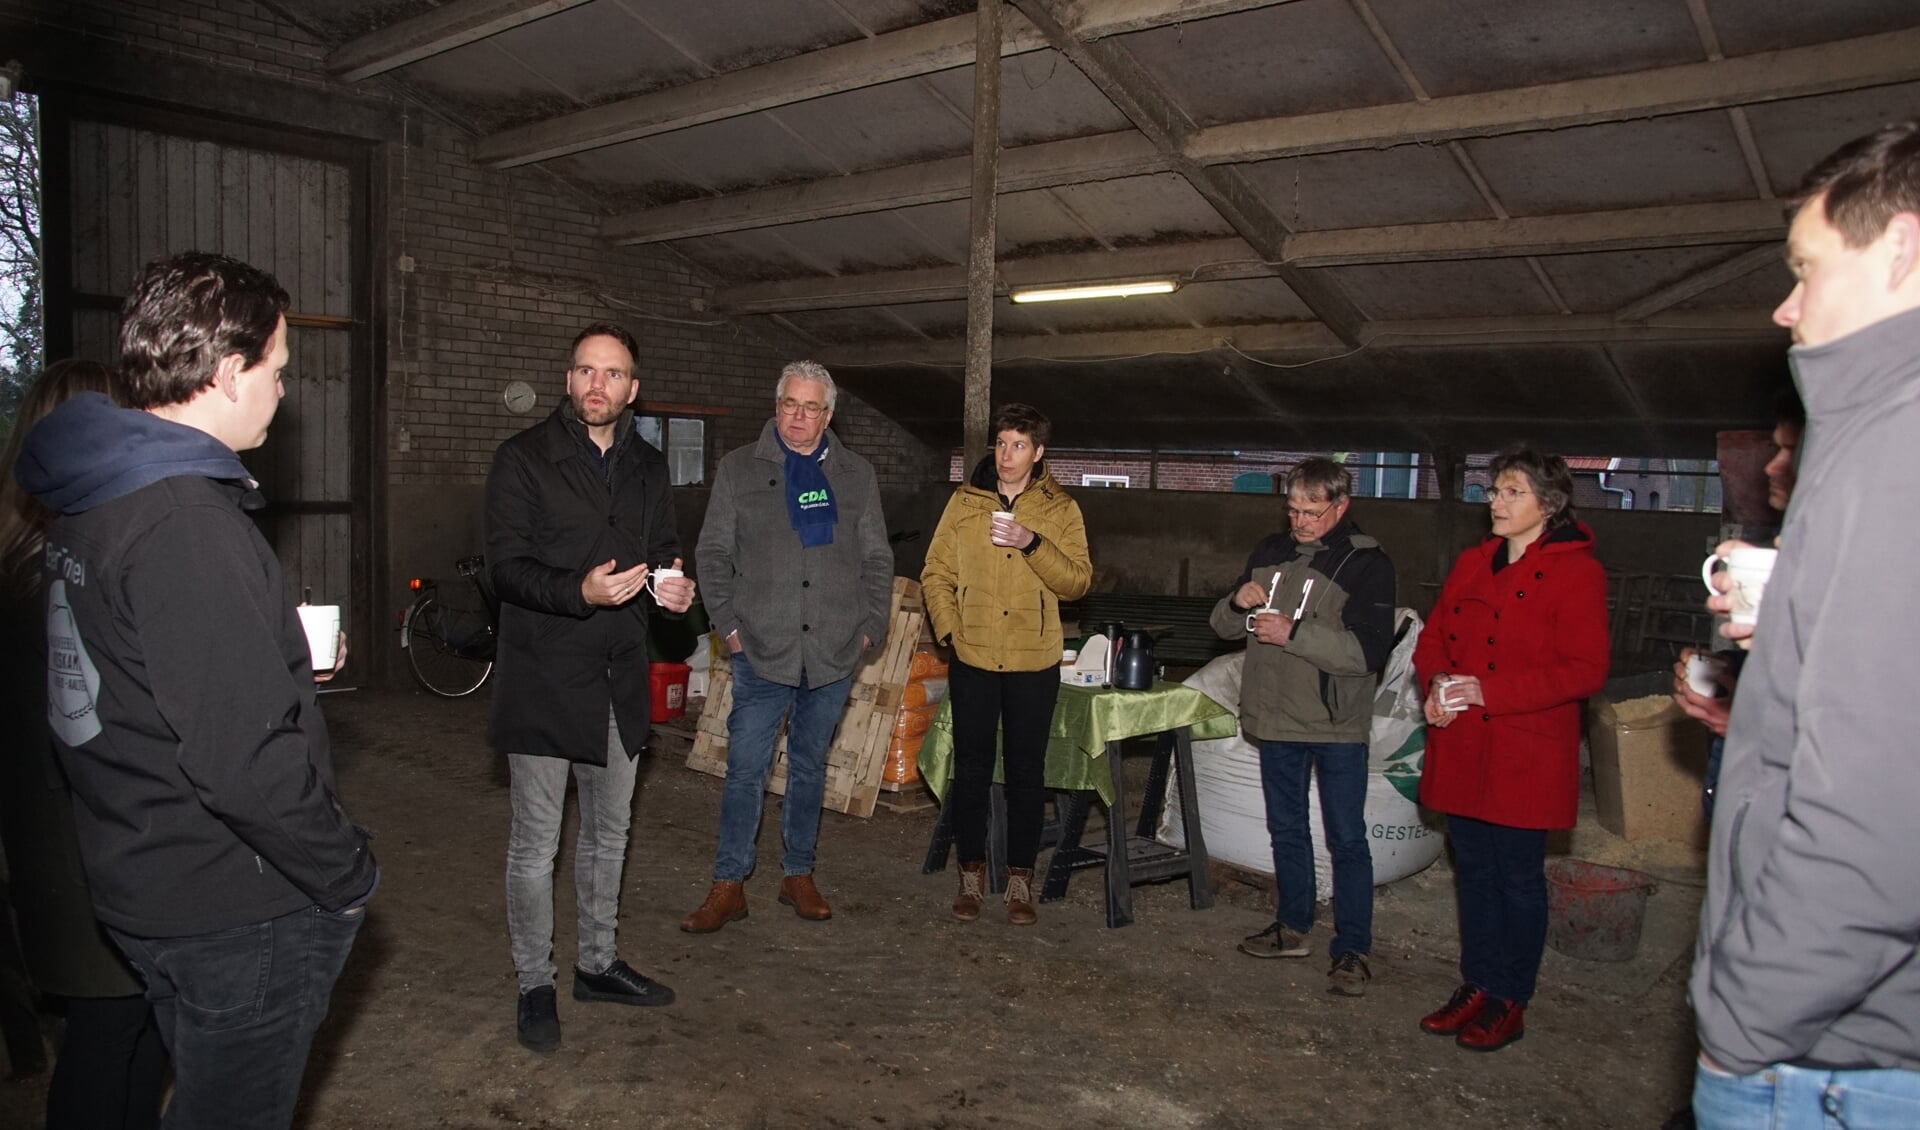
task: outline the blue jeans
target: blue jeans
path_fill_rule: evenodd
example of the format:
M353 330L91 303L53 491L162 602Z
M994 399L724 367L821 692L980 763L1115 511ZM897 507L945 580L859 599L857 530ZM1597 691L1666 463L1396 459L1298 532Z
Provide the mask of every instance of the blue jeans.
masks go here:
M1728 1075L1697 1065L1693 1101L1695 1120L1700 1130L1909 1130L1920 1125L1920 1073L1898 1069L1828 1070L1775 1065L1760 1072L1742 1076Z
M1546 830L1508 827L1457 815L1448 815L1448 831L1454 849L1461 946L1461 967L1464 980L1499 998L1524 1006L1532 997L1547 935L1548 901L1544 870Z
M569 774L575 782L581 813L575 851L575 871L577 967L589 973L603 972L617 960L616 935L622 875L628 847L637 758L628 758L610 710L606 766L571 762L550 756L509 755L511 823L507 857L507 912L511 946L520 992L554 984L556 970L552 960L554 909L553 880Z
M785 797L782 805L783 873L790 876L812 873L825 785L827 753L851 690L851 675L818 687L809 687L804 672L797 688L758 678L743 652L731 656L733 701L729 716L728 766L723 791L713 881L744 882L755 868L755 846L780 723L789 714Z
M1278 892L1276 922L1303 933L1313 926L1316 896L1308 807L1309 771L1317 769L1323 827L1332 864L1335 934L1329 945L1330 958L1349 952L1365 955L1370 952L1373 890L1373 870L1364 812L1368 770L1368 751L1365 743L1259 742L1262 782Z
M109 928L110 933L141 977L175 1073L173 1096L161 1125L169 1130L286 1127L291 1123L312 1036L327 1012L329 997L364 918L364 909L341 915L310 906L264 922L206 934L171 938L140 938Z

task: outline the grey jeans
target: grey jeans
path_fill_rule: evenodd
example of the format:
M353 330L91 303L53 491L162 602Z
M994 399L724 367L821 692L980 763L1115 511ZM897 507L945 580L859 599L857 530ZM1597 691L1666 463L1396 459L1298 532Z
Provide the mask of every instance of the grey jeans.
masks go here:
M617 959L616 934L620 887L627 847L638 758L627 757L610 713L606 767L542 756L509 755L512 820L507 862L507 911L512 951L521 993L553 983L554 862L558 852L569 770L575 780L581 814L575 853L575 879L577 914L577 968L593 974L604 971Z

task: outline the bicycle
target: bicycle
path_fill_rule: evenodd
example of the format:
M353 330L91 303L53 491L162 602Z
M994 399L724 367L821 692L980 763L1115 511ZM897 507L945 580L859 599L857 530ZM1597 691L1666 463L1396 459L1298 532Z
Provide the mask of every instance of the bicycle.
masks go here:
M483 556L469 556L455 562L459 575L470 583L471 596L457 589L444 592L434 578L413 578L409 587L418 594L401 618L400 639L414 677L425 690L445 698L459 698L473 693L486 683L494 667L498 629L498 604L486 582Z

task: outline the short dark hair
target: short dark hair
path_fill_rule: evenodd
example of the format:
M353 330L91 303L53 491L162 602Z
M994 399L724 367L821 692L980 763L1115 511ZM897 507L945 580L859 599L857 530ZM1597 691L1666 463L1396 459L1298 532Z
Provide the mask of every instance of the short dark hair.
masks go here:
M1846 246L1860 248L1876 240L1895 216L1906 211L1920 213L1920 119L1911 119L1879 129L1842 146L1811 169L1785 203L1790 216L1822 193L1827 220L1841 235Z
M1572 502L1573 484L1569 467L1561 456L1541 453L1519 446L1494 457L1489 466L1490 482L1496 484L1500 476L1509 470L1519 472L1526 477L1546 516L1545 528L1552 529L1574 522L1577 518Z
M581 343L594 336L606 336L614 338L621 343L637 366L639 355L637 340L632 333L622 326L611 323L594 323L581 330L573 340L568 352L569 366Z
M1330 503L1338 503L1351 495L1351 474L1345 466L1326 457L1314 457L1306 460L1291 469L1286 475L1283 490L1289 495L1298 488L1310 499L1323 498Z
M1051 425L1049 418L1033 406L1017 402L1002 405L992 416L989 431L989 443L1002 432L1011 430L1027 436L1035 446L1045 446L1050 439Z
M150 262L135 282L121 310L119 367L129 408L146 409L185 403L211 383L220 360L238 353L248 369L258 365L264 357L291 299L272 275L233 258L205 252L188 252Z
M1803 432L1807 417L1805 406L1796 389L1790 386L1782 390L1775 402L1775 421L1777 425L1786 425Z

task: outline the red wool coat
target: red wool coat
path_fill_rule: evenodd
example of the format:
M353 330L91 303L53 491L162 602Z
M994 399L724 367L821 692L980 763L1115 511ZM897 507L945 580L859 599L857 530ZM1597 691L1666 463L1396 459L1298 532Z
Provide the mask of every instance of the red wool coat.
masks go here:
M1459 555L1416 645L1414 668L1424 692L1440 673L1478 676L1486 705L1469 707L1444 728L1428 727L1419 800L1430 809L1512 827L1546 829L1573 827L1577 817L1581 701L1602 689L1609 670L1610 651L1605 577L1594 557L1592 531L1579 522L1536 539L1520 558L1494 574L1491 562L1504 540L1493 536Z

